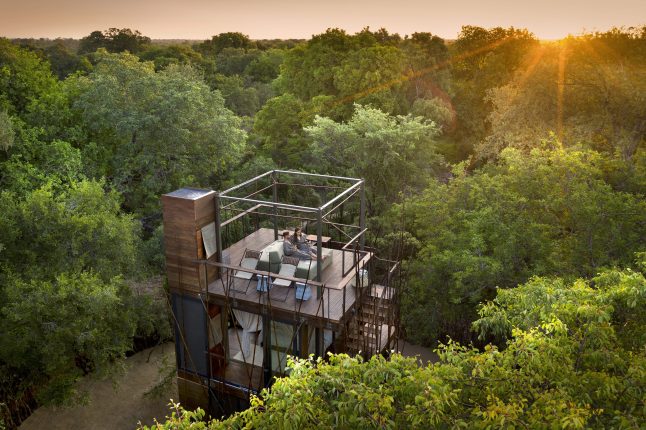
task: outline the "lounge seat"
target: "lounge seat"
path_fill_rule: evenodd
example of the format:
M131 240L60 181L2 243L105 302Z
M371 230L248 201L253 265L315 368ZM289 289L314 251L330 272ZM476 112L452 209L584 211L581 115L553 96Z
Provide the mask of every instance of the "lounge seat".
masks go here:
M313 280L316 279L318 262L315 258L314 260L300 260L296 270L295 277L298 278ZM325 270L326 268L330 266L333 260L333 250L326 248L322 248L322 254L324 258L322 262L322 267L321 271Z
M282 260L284 255L283 250L283 240L276 240L263 249L256 268L262 271L269 271L273 273L280 273ZM316 278L317 272L317 260L299 260L295 273L293 277L312 280ZM331 265L333 258L333 249L322 248L322 253L325 258L322 263L322 270Z

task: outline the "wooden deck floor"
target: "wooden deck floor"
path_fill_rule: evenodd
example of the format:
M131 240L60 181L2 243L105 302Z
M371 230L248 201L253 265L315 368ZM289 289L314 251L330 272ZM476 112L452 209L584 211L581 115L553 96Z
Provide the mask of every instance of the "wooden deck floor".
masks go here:
M333 262L322 272L321 281L324 286L321 290L321 294L317 298L317 288L312 286L312 298L306 301L296 300L294 288L274 286L268 293L256 291L257 281L240 279L233 276L233 270L224 270L222 276L209 284L210 299L223 304L227 302L233 307L253 313L270 312L273 318L297 321L304 317L318 322L320 326L335 329L341 324L356 302L355 289L346 285L354 275L354 270L343 277L343 251L333 250ZM238 266L246 249L261 250L274 241L273 229L262 228L241 240L227 249L231 265ZM346 269L350 267L351 253L346 252ZM369 255L362 260L362 265L368 263Z

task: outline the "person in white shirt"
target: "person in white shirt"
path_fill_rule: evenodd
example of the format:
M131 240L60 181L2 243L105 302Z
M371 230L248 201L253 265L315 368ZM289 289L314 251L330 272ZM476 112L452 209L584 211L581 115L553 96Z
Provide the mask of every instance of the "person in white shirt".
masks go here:
M316 258L316 254L312 252L301 251L294 245L290 239L290 233L287 231L283 231L283 253L288 256L293 256L297 257L301 260L310 260Z

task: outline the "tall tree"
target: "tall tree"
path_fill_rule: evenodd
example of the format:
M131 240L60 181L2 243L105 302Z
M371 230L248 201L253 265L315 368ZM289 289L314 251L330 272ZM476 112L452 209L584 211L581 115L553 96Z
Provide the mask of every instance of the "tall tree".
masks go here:
M509 81L515 71L524 66L539 43L537 39L526 30L496 28L488 29L472 26L464 26L457 39L451 46L451 57L455 96L453 100L457 115L459 129L457 137L465 153L471 152L473 146L487 134L486 119L491 110L491 106L485 99L487 90L503 85Z
M481 158L495 158L504 147L510 146L529 151L551 132L555 133L564 145L569 146L584 143L594 149L617 155L627 161L631 160L639 147L646 143L646 95L646 72L639 54L628 55L617 52L606 52L610 48L599 44L604 35L596 35L568 39L562 42L545 45L536 51L535 58L527 68L519 70L509 84L488 91L488 99L494 107L489 117L492 132L476 147L476 155ZM632 43L640 40L626 38ZM646 45L646 39L641 38L641 42Z
M94 31L89 35L81 39L79 49L80 54L92 53L101 48L105 48L110 52L115 52L115 53L127 51L131 53L137 53L143 50L146 46L150 44L150 38L142 35L138 30L134 31L128 28L119 29L117 28L110 28L104 31Z
M318 167L321 171L347 174L365 178L369 193L369 211L374 214L378 213L396 200L400 192L423 187L441 164L441 157L434 151L434 139L438 132L438 126L419 117L407 116L393 116L374 108L355 105L355 111L351 119L345 123L338 123L328 118L317 117L312 126L304 129L313 142L313 151L319 163Z
M248 36L238 32L226 32L213 36L211 39L204 42L198 46L198 49L203 52L209 54L214 55L218 54L225 49L230 48L247 50L256 47L256 44Z
M406 221L406 228L420 244L419 252L409 261L408 272L410 277L402 300L408 311L402 318L413 340L430 343L448 334L454 339L470 340L470 323L475 317L475 304L494 295L497 287L512 288L535 275L591 276L604 267L630 264L634 252L642 249L646 234L646 227L642 214L646 212L646 203L642 196L613 190L605 181L603 156L593 151L536 150L526 155L517 150L506 149L499 164L467 175L456 167L456 177L447 183L432 181L422 195L411 197L395 210L391 219L393 225L399 225L402 218Z
M124 197L126 207L141 214L157 210L159 204L158 195L184 185L207 185L225 172L238 158L244 146L245 134L240 128L239 119L224 107L224 100L219 92L210 90L196 71L188 66L171 66L156 74L152 63L141 63L134 55L100 53L95 70L86 78L81 78L83 89L74 106L82 113L83 121L97 143L111 154L107 173Z
M41 59L36 53L25 48L21 48L4 38L0 38L0 109L12 114L22 115L26 113L30 105L44 95L54 90L57 85L57 80L52 74L49 64Z

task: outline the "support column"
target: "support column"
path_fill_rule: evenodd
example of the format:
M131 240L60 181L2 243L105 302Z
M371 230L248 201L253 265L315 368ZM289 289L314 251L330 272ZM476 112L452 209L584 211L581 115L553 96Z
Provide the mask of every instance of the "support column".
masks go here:
M222 252L221 229L221 225L220 202L220 197L217 191L214 198L215 212L215 219L214 221L215 225L216 247L216 261L222 263Z
M363 179L361 180L360 191L360 229L362 232L365 228L366 223L365 218L366 205L365 184L365 180ZM363 251L365 246L365 233L361 235L359 240L360 250Z
M276 180L276 173L272 171L271 175L272 187L272 192L273 196L272 197L274 205L273 206L273 211L274 217L273 215L274 235L274 240L278 240L279 237L278 232L277 208L275 204L278 200L278 196Z
M317 266L316 281L321 283L322 253L322 223L323 225L322 218L322 210L319 208L317 211ZM322 293L319 286L317 287L317 299Z

